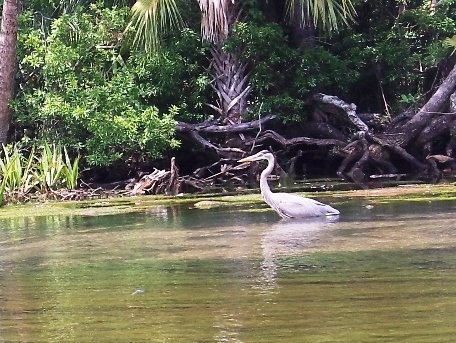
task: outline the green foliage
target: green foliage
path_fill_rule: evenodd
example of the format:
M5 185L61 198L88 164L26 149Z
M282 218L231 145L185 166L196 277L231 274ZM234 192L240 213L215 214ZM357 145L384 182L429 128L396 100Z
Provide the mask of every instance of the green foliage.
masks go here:
M175 29L180 29L183 24L175 0L163 0L159 1L153 0L137 0L132 9L132 16L125 30L124 34L128 36L132 36L131 41L133 46L142 46L146 52L153 53L157 52L161 46L161 41L164 34Z
M159 111L152 99L146 97L148 91L139 81L143 76L137 62L138 55L134 54L128 58L119 54L119 38L128 18L128 8L99 8L94 4L85 12L79 10L70 15L65 14L53 21L49 35L44 40L42 32L39 28L25 32L20 37L21 56L20 69L22 76L31 76L23 82L21 95L14 104L16 125L27 128L27 134L24 138L24 144L31 139L40 142L56 142L82 151L87 162L93 165L108 165L133 153L141 152L151 157L158 157L165 149L177 147L178 143L174 138L174 116L179 112L171 102ZM160 79L155 86L164 92L169 91ZM147 58L144 54L141 58L144 62ZM171 65L170 70L177 66Z
M202 42L198 28L200 15L197 3L180 0L175 3L184 9L184 16L191 28L163 36L163 50L158 54L121 50L120 41L130 16L130 8L113 6L121 1L91 3L77 0L58 4L48 0L34 0L29 4L34 8L22 15L19 33L19 66L20 90L14 103L16 136L22 139L22 145L27 147L44 142L56 142L82 154L85 162L105 167L134 153L141 153L150 157L160 157L164 151L179 145L174 136L175 119L193 122L203 121L211 111L205 105L214 101L210 86L212 79L209 73L209 47ZM315 37L315 46L291 48L287 38L289 28L281 23L272 23L268 21L283 4L278 4L266 15L264 1L246 0L243 8L246 22L237 22L223 49L237 53L248 63L252 90L249 100L250 119L266 113L274 113L285 122L306 120L306 101L313 92L332 93L357 104L360 110L380 112L389 109L396 113L424 98L439 81L454 45L450 39L456 32L456 0L441 0L435 8L427 1L372 0L358 2L356 24L330 38ZM49 19L51 13L58 13L58 19Z
M348 87L356 81L357 74L356 70L351 69L347 61L342 60L324 48L317 46L312 49L303 48L298 50L290 47L287 41L282 28L278 24L258 25L251 23L238 23L233 32L233 36L227 43L225 48L230 51L242 47L244 51L243 56L251 62L252 70L250 79L253 86L252 94L253 98L250 108L250 117L256 117L262 113L273 113L279 116L284 122L293 121L304 120L307 112L305 101L311 92L319 91L343 95Z
M452 54L456 51L456 35L454 35L450 38L451 37L446 38L443 42L444 45L449 47L453 49Z
M432 9L429 6L430 2L404 2L404 6L396 1L373 1L359 2L357 23L333 37L325 40L318 39L313 47L290 48L282 27L276 24L265 24L259 20L251 22L237 24L226 46L228 50L244 49L243 56L252 63L251 80L253 87L250 109L252 117L271 112L280 116L283 121L303 121L308 110L305 103L309 95L315 92L321 92L335 94L355 103L362 111L380 112L391 110L396 114L422 99L434 84L438 84L437 74L450 50L441 42L456 33L456 2L452 1L439 2L438 6Z
M41 148L41 153L37 160L36 167L34 171L34 177L38 182L39 187L42 192L46 192L50 190L60 188L62 181L62 177L64 174L64 170L67 166L63 158L62 151L60 147L46 145Z
M432 91L432 87L439 83L439 69L445 65L449 49L441 43L444 39L453 35L456 31L456 7L453 1L442 1L435 7L431 7L431 2L427 1L419 2L404 2L403 7L394 1L372 1L361 3L358 10L359 20L357 25L343 33L342 44L337 45L331 50L350 63L360 74L356 87L350 90L352 96L358 104L367 111L379 111L383 106L365 96L367 91L373 94L383 93L381 102L385 99L394 113L402 112L410 103L409 95L413 94L414 100L423 99L427 92Z
M135 81L138 86L140 99L145 103L157 107L160 112L168 111L171 106L177 107L181 110L177 114L180 120L191 121L203 120L204 116L205 105L208 101L210 85L210 76L205 66L208 62L206 57L207 47L202 45L200 37L194 30L184 29L175 37L170 38L168 48L160 54L147 55L139 52L132 54L128 61L128 66L136 76Z
M64 182L65 187L68 189L76 189L78 185L79 171L79 167L80 157L79 155L72 161L65 146L64 146L64 161L65 165L62 170L62 174Z
M297 93L300 98L303 98L312 92L318 91L322 91L343 96L347 95L346 90L354 83L358 76L358 72L345 61L341 59L336 55L321 47L316 47L313 49L303 50L297 59L293 82Z
M420 100L418 99L413 95L411 94L400 94L399 101L398 99L399 103L401 103L407 105L412 105L416 103L416 102Z
M26 194L38 183L33 177L32 169L34 160L33 153L27 158L22 153L16 145L11 147L3 146L2 157L0 160L0 170L1 184L0 189L1 199L3 199L6 192L8 194L16 191L21 194Z
M30 152L20 149L18 143L11 146L3 146L0 159L0 206L6 198L22 198L34 190L43 193L57 190L61 188L72 189L76 188L79 175L79 156L72 160L69 156L66 148L63 148L64 155L60 146L54 146L44 145L38 149L39 153L33 146Z

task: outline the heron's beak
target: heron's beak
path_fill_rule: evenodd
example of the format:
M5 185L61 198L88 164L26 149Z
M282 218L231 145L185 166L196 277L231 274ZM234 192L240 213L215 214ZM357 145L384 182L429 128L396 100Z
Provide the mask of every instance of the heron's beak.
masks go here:
M239 163L251 162L256 161L255 156L249 156L247 157L246 157L242 159L238 160L238 164Z
M241 159L236 162L240 163L250 162L252 161L248 158L250 157L246 157L246 158Z

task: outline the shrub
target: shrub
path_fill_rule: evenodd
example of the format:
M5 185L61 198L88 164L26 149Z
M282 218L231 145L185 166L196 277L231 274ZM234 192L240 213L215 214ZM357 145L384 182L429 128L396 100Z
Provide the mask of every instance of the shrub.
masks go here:
M133 153L142 153L150 157L160 156L164 150L178 146L178 142L174 137L174 116L180 111L175 105L159 110L152 101L145 101L142 85L138 82L139 76L135 64L128 64L128 58L134 59L136 55L124 56L120 55L119 36L124 27L129 14L128 9L108 8L101 9L92 4L86 12L78 10L71 14L64 14L52 22L51 29L48 36L42 35L39 28L25 33L20 38L20 49L22 53L20 69L22 75L35 75L21 86L23 91L14 103L16 127L27 129L23 139L23 144L46 142L51 144L55 142L83 152L85 160L91 165L106 166ZM29 14L29 21L34 18Z

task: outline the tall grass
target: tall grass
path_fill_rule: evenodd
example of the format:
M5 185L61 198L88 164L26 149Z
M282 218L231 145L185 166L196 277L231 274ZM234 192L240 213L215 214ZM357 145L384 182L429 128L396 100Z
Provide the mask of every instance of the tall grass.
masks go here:
M47 144L37 149L32 149L29 153L21 151L17 145L7 146L2 147L0 161L0 205L3 203L6 197L13 198L22 198L33 191L42 193L46 193L64 188L69 189L75 189L77 186L77 182L79 174L79 156L72 161L70 158L66 149L59 146Z
M62 172L65 165L60 147L56 147L55 145L46 145L41 148L41 153L38 157L36 163L36 167L34 171L36 179L40 182L38 182L39 187L42 192L47 192L51 190L55 190L59 188L63 182L62 177Z
M69 156L66 148L64 147L65 164L65 168L63 170L63 174L65 182L66 188L70 189L74 189L76 188L78 184L79 172L79 164L80 158L79 154L72 162Z

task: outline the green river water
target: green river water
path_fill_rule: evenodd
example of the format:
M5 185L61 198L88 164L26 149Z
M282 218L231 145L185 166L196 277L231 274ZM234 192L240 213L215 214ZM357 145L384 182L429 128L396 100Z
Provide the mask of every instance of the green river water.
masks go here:
M249 211L240 206L199 209L187 206L154 206L135 213L31 216L0 219L0 342L186 342L351 342L456 342L456 227L454 201L408 202L393 205L377 204L372 209L353 201L338 205L342 213L338 220L318 219L283 222L272 212L259 205Z

